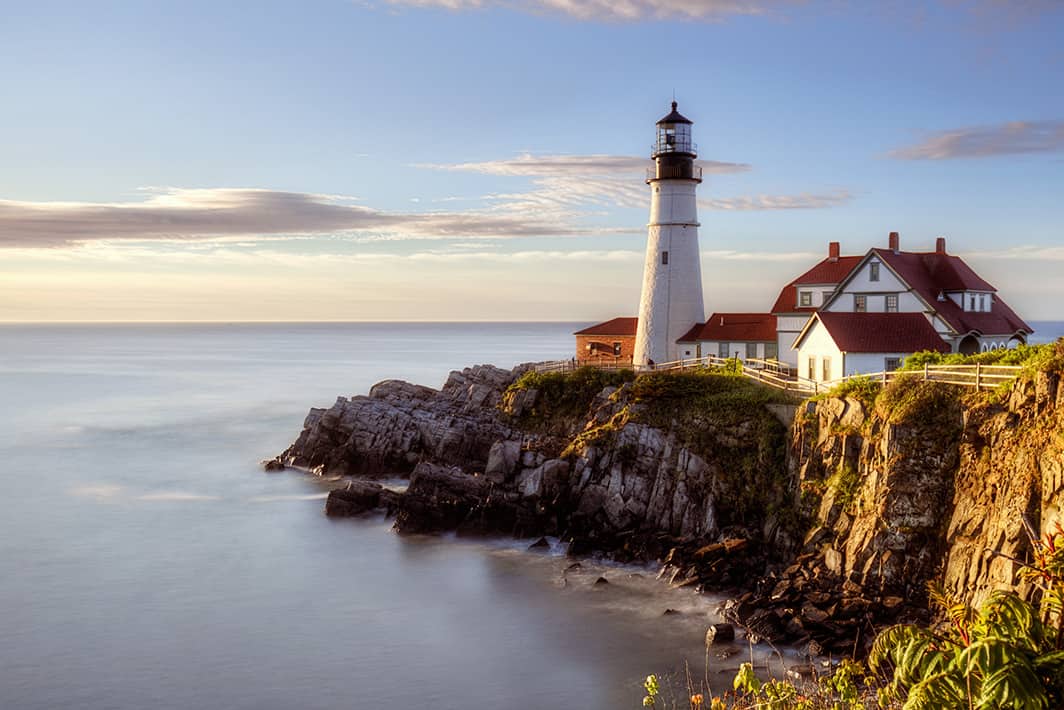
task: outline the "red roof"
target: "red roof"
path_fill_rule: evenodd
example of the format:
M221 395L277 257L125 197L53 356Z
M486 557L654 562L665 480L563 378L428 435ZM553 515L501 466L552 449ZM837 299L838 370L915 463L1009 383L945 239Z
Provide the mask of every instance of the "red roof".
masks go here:
M934 329L923 313L861 313L819 311L814 318L819 320L831 336L840 351L852 353L910 353L926 350L949 352L951 348ZM807 333L811 325L807 325L799 340Z
M775 342L777 338L776 317L771 314L751 313L713 313L705 324L697 324L676 342L718 341L723 342Z
M943 318L955 332L964 334L973 331L985 335L1011 335L1021 331L1030 333L1034 331L1003 301L994 295L990 312L968 312L947 297L940 301L938 296L951 292L970 290L974 291L997 292L994 287L974 273L964 261L956 256L934 252L926 253L904 252L895 253L887 249L872 249L893 270Z
M825 259L784 287L771 310L774 314L789 313L815 312L817 307L798 307L797 302L797 285L836 285L844 280L864 257L860 256L841 256L835 260L829 258Z
M574 335L622 336L635 336L637 330L638 318L634 317L619 317L589 327L575 332Z

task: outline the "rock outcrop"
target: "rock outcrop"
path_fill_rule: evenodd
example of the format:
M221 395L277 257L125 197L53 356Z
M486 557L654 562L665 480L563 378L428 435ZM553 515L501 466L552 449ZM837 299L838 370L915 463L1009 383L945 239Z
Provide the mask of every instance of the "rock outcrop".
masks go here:
M444 464L483 467L494 443L514 437L514 432L498 418L496 408L505 390L521 372L504 370L487 364L453 372L440 390L389 379L374 386L367 396L341 397L329 409L311 409L299 438L276 460L287 466L304 469L320 475L355 475L365 477L407 475L424 459Z

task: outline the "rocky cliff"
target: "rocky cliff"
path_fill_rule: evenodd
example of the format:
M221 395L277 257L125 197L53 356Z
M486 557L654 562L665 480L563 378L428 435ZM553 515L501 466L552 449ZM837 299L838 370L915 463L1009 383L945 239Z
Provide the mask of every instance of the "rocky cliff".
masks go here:
M1026 594L1016 570L1030 551L1027 523L1039 534L1060 523L1064 501L1064 344L1058 344L1049 364L1022 377L1007 391L984 394L905 377L882 390L871 384L801 404L789 432L779 418L780 396L742 378L712 372L632 375L585 371L564 375L538 375L524 366L508 371L484 365L453 373L440 391L390 380L375 386L366 397L341 398L328 410L311 410L299 439L273 463L362 479L329 496L329 514L353 514L380 506L394 513L399 532L455 531L562 537L574 552L601 551L621 559L658 559L671 582L739 590L726 611L734 621L769 639L810 644L814 651L859 652L884 622L927 617L927 583L937 581L959 598L978 604L993 588L1014 588ZM363 479L410 474L410 488L398 495Z
M789 465L808 528L793 565L765 577L759 594L748 594L735 609L740 617L759 613L767 634L789 639L810 637L839 651L858 649L869 639L872 626L898 616L927 618L927 584L937 581L955 598L977 605L994 589L1011 589L1030 596L1018 574L1020 562L1030 559L1030 532L1041 534L1064 522L1064 388L1060 388L1060 366L1024 374L1008 391L981 394L912 377L861 397L827 398L806 404L795 419ZM764 608L774 613L765 619Z
M582 371L569 375L536 375L523 366L507 372L487 365L452 373L441 391L391 380L375 385L367 396L340 398L330 409L312 409L297 440L276 462L325 475L353 475L363 479L410 474L410 488L398 498L366 492L364 482L355 491L335 492L329 510L351 512L386 503L394 510L399 531L422 532L446 529L526 535L557 535L571 542L573 551L601 550L626 559L658 558L680 545L694 550L727 537L760 538L767 522L773 534L779 527L779 510L788 498L783 477L787 434L783 425L766 407L775 397L740 378L717 374L658 375L633 382L631 376ZM672 570L678 581L700 582L697 566ZM720 565L716 576L727 578L736 572Z

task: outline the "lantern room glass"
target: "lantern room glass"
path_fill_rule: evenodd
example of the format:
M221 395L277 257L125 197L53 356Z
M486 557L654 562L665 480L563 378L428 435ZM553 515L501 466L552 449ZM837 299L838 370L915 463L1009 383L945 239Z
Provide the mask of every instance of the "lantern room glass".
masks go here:
M691 124L685 123L663 123L657 125L657 139L655 147L655 153L695 153L691 137Z

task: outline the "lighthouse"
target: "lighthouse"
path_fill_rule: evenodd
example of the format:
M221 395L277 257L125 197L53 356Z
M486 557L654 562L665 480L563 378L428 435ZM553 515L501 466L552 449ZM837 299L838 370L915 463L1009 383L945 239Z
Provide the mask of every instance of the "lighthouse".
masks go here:
M699 250L696 188L702 180L702 169L694 165L696 146L692 140L691 121L678 112L677 103L673 100L671 112L657 122L652 155L655 165L648 171L647 182L651 189L651 203L645 264L633 360L636 366L679 360L677 340L705 319Z

